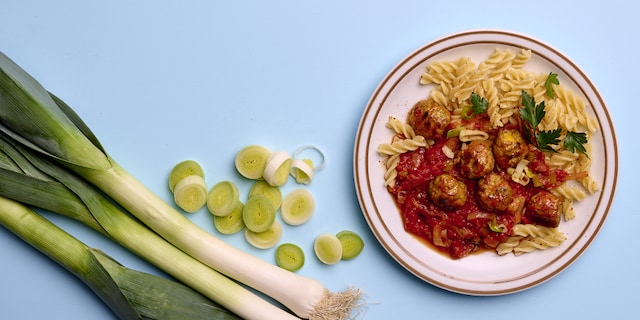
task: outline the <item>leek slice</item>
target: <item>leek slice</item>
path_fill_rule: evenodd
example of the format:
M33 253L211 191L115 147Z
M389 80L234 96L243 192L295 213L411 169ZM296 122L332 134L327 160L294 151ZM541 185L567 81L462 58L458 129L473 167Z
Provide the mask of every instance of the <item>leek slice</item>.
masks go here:
M338 263L342 258L342 245L340 241L336 235L330 234L319 234L314 241L314 251L317 258L323 263L328 265L332 265Z
M292 163L292 159L290 154L284 151L280 151L272 154L269 158L266 166L264 172L264 178L270 185L275 186L283 186L287 182L290 172Z
M173 167L169 175L169 187L171 192L173 192L176 185L179 181L188 176L193 175L199 176L205 178L204 170L199 163L193 160L185 160L180 162Z
M214 216L213 219L214 225L217 231L223 234L229 235L234 234L242 230L245 226L243 219L243 214L244 204L240 201L233 210L228 214L224 216Z
M270 150L265 147L257 145L250 145L245 147L236 154L235 161L235 167L240 174L246 178L251 179L258 179L262 178L268 161L271 154Z
M315 210L315 201L313 195L306 189L299 188L288 193L283 200L281 211L281 217L287 224L297 226L305 223L310 220Z
M362 251L364 247L364 242L362 238L356 233L352 231L348 230L344 230L337 233L336 237L339 239L342 246L342 260L349 260L354 258L359 255Z
M249 244L259 249L268 249L273 247L280 241L283 231L282 226L276 219L270 228L265 231L261 232L254 232L248 229L245 229L244 234L245 238Z
M192 213L197 211L204 206L207 201L207 191L205 181L201 176L195 175L190 175L180 180L175 186L174 191L174 200L177 206L188 213Z
M206 202L208 210L215 216L225 216L232 212L237 206L240 201L239 196L239 192L236 184L227 180L219 182L212 187L208 194Z
M264 195L259 194L249 198L244 206L242 215L245 226L250 230L254 232L263 232L269 229L275 221L276 211L271 200Z
M286 270L294 272L302 268L305 262L305 256L303 250L298 246L292 243L285 243L278 246L275 253L276 261L276 265Z
M281 188L276 186L272 186L263 180L257 180L252 186L249 191L249 197L251 197L258 194L262 194L269 198L273 203L275 209L278 210L281 206L283 199Z
M295 158L292 163L290 175L294 177L294 178L297 183L309 185L314 177L313 163L311 159L306 159L300 160Z
M326 158L324 153L321 149L316 146L312 145L305 145L298 148L295 152L294 150L293 157L295 159L299 159L303 153L307 152L307 150L310 150L315 151L316 154L319 159L318 165L312 168L316 172L321 170L325 167L326 163ZM311 159L309 158L302 158L305 159Z

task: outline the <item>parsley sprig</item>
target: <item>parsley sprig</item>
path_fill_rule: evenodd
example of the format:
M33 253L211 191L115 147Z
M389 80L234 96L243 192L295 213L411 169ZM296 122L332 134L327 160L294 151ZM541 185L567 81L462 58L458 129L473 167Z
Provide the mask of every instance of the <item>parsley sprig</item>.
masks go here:
M470 98L471 105L464 105L462 108L462 112L461 114L463 119L468 120L472 118L477 115L482 114L487 112L488 105L488 101L483 97L472 91Z
M542 151L557 152L554 146L559 144L562 132L562 128L544 131L537 128L546 114L544 100L536 104L534 97L525 91L522 91L522 107L519 109L521 117L524 121L523 131L525 139ZM563 143L566 149L572 152L580 152L587 155L585 146L583 145L587 143L587 138L585 133L580 133L568 131L565 136Z
M472 104L472 110L474 115L482 114L487 112L488 105L488 101L483 97L474 92L472 92L470 98L470 100Z

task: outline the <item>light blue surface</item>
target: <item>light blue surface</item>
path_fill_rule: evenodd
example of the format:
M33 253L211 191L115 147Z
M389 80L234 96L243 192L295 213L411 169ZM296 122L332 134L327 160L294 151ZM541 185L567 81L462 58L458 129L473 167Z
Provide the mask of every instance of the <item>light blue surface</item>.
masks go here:
M73 107L92 128L112 156L148 186L169 201L166 177L172 166L182 159L197 159L205 168L209 185L226 178L237 181L245 195L248 187L233 170L233 156L241 147L253 143L291 152L303 144L313 144L325 150L328 162L310 187L318 202L317 213L309 223L299 228L286 228L283 240L297 242L306 249L308 261L301 273L315 277L335 291L352 284L364 288L370 303L365 319L377 320L421 317L425 319L570 319L637 316L637 287L640 283L640 261L636 258L639 215L637 207L640 174L633 163L637 150L638 88L637 36L639 4L632 1L608 1L604 4L578 1L486 2L408 1L322 1L302 3L298 1L112 1L108 2L8 0L0 6L0 49ZM604 98L614 122L619 145L620 167L616 199L604 226L588 250L564 272L549 281L525 292L499 297L469 297L440 290L409 274L386 253L370 232L358 206L352 176L352 156L355 133L362 111L378 82L400 60L423 44L456 31L493 27L527 34L550 44L568 56L587 73ZM114 319L113 315L82 283L6 230L0 228L0 319ZM358 259L324 267L312 257L311 244L314 235L351 228L364 236L366 248ZM47 215L88 244L103 249L129 267L156 273L156 269L79 225L54 216ZM273 252L252 250L239 235L224 238L235 245L271 261ZM209 214L203 210L190 216L207 230L214 232Z

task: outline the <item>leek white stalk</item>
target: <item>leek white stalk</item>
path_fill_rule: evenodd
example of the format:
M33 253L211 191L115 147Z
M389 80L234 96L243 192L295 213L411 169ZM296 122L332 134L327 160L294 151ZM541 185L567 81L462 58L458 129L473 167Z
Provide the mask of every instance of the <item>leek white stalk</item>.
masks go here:
M344 319L350 317L351 311L360 301L361 293L359 289L350 288L344 292L332 293L317 280L290 272L236 249L198 227L152 192L110 158L89 129L75 113L61 101L55 99L34 79L7 57L0 54L0 117L2 124L0 128L7 135L26 146L60 160L67 166L107 194L149 227L180 249L216 270L274 298L302 318L315 319Z

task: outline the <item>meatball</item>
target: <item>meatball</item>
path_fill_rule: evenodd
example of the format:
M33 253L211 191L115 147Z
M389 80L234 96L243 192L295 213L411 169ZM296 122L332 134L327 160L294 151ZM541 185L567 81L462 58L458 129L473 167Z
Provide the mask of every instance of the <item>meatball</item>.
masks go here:
M505 169L514 167L528 154L528 146L521 134L518 130L510 129L503 129L498 131L493 146L493 151L496 163L501 168Z
M451 114L446 108L438 104L432 99L422 100L416 103L409 112L407 119L407 123L413 127L416 134L420 135L428 139L437 138L443 135L447 126L451 119Z
M461 173L469 179L474 179L479 178L487 174L493 170L495 165L495 161L490 141L486 140L475 140L468 144L459 154Z
M480 179L477 183L477 199L480 206L486 210L493 211L505 211L511 203L513 198L513 190L507 181L499 173L491 172Z
M534 223L554 228L559 226L561 215L561 209L562 199L546 190L541 190L532 196L526 206L526 216Z
M429 183L428 188L429 194L434 204L445 209L452 209L461 207L466 203L467 195L467 187L465 183L456 179L456 178L449 174L442 174L437 176Z

